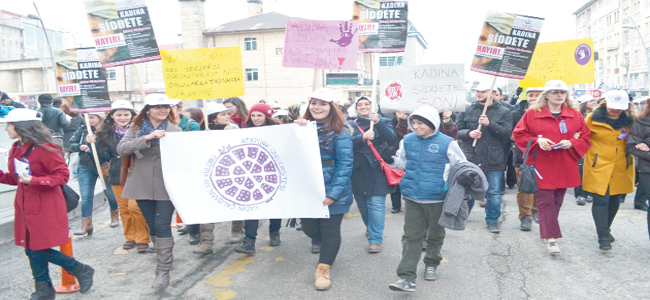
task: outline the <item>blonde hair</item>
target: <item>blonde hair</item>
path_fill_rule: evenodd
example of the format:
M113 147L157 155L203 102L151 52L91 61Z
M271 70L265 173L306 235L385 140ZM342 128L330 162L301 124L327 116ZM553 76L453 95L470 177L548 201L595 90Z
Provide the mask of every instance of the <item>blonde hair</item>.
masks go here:
M534 109L537 113L541 113L542 108L546 107L548 104L548 99L545 97L553 90L549 90L541 93L534 102L530 104L529 109ZM567 90L567 97L565 101L562 105L570 109L578 110L579 105L577 101L570 95Z
M634 118L638 117L638 116L632 104L630 103L627 110L623 111L629 116ZM596 108L593 109L592 112L604 106L605 108L607 103L607 102L605 98L603 98Z

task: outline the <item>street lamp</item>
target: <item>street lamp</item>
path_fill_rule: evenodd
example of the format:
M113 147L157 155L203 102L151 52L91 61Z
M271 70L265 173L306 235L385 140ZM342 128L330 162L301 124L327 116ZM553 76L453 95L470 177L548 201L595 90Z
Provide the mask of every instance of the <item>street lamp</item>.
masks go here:
M53 49L50 43L49 38L47 34L46 29L43 22L35 2L33 4L38 15L28 14L27 17L34 20L40 21L42 28L48 47L50 51L50 56L52 64L53 69L52 69L55 81L54 82L57 87L56 68L53 52ZM57 96L59 95L58 90L56 87L57 92Z
M622 28L627 29L635 29L637 32L641 40L645 55L646 55L647 62L647 66L649 69L648 75L650 78L650 55L648 52L648 48L647 48L642 34L640 30L633 17L629 16L628 15L627 19L632 21L633 25L623 25ZM629 75L629 71L628 69L628 73Z

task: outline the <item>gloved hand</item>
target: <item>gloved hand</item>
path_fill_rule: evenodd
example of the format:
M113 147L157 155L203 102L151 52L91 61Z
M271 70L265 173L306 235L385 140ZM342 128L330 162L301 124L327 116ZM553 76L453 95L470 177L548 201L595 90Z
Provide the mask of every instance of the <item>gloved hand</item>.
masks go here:
M516 91L516 95L519 96L523 90L523 89L522 87L518 87Z

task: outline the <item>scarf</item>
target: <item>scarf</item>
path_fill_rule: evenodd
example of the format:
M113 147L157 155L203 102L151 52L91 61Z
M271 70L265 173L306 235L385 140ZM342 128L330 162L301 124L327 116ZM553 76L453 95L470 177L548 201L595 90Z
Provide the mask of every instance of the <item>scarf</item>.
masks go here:
M334 130L327 132L323 123L321 122L317 124L317 130L320 148L324 150L329 150L331 149L334 142L334 141L338 135L338 133Z
M212 130L224 130L227 125L221 125L213 124L209 124L209 129Z
M151 133L155 130L166 130L167 125L168 123L168 119L165 119L157 128L153 128L153 126L149 119L150 118L145 118L143 122L142 127L139 132L138 137L140 137L145 136ZM159 139L154 139L150 140L150 146L155 146L159 144Z
M598 108L592 112L592 120L610 125L614 130L618 130L625 127L632 125L634 118L628 116L626 111L622 112L619 117L619 118L615 120L608 118L607 114L607 110L606 105L602 107Z
M236 116L231 116L231 120L237 125L241 128L243 128L246 121L242 118L238 116L234 115Z
M115 128L115 131L119 141L120 140L124 137L124 136L130 127L130 124L127 125L124 130L121 130L119 126L116 124L114 124Z

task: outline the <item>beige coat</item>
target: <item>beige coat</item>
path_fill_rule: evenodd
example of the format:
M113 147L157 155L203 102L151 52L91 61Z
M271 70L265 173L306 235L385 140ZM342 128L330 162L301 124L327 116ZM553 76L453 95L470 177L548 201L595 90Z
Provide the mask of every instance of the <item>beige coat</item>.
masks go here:
M135 130L131 127L117 146L118 153L122 156L134 154L133 167L134 171L128 174L122 197L126 199L170 201L170 198L165 187L162 171L160 145L151 147L150 141L145 141L145 137L137 137L139 130ZM166 130L168 132L178 132L182 131L179 127L173 124L169 123Z

